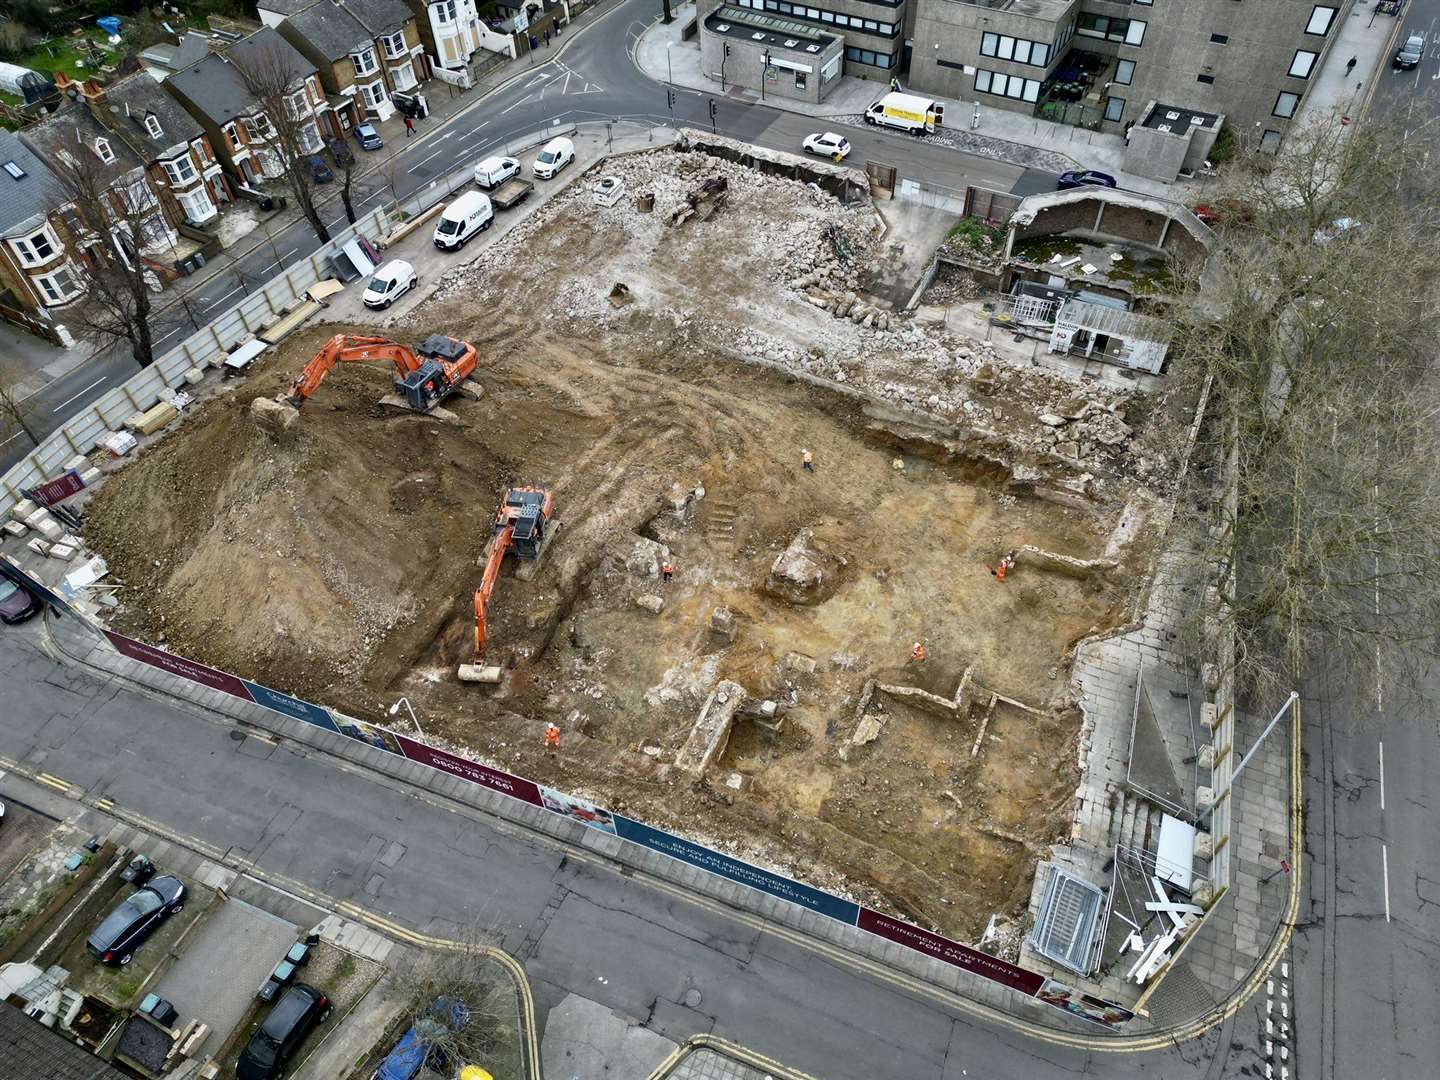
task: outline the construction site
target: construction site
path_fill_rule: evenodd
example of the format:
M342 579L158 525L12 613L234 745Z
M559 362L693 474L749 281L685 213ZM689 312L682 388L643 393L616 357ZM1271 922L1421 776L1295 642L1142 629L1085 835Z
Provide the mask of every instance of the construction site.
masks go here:
M419 305L367 325L324 323L298 333L105 479L87 509L85 539L124 586L109 622L117 630L373 723L406 724L386 710L404 695L430 741L966 940L1001 949L1026 910L1037 860L1069 831L1083 730L1069 675L1075 643L1128 623L1151 563L1164 478L1144 443L1145 397L1111 381L1083 382L909 315L893 303L894 223L828 164L767 174L717 139L714 146L659 149L605 160L468 263L457 262ZM331 341L345 334L413 346L438 334L459 344L404 383L391 355ZM302 388L296 381L317 354L330 356Z

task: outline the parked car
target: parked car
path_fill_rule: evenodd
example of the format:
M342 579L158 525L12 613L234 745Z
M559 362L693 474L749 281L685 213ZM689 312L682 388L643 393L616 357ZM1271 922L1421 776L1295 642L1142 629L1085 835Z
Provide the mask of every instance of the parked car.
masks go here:
M169 916L182 910L186 892L184 884L173 875L164 875L154 879L121 902L101 923L86 941L87 951L101 963L124 966L130 963L137 948Z
M282 1074L286 1062L313 1028L329 1019L333 1005L323 992L309 984L297 983L285 991L241 1054L236 1065L236 1076L241 1080L272 1080Z
M520 173L521 163L513 157L492 156L481 161L474 167L474 178L477 185L488 191L495 189Z
M844 137L835 133L828 132L812 134L804 139L802 145L805 152L834 159L842 159L850 152L851 146Z
M326 146L337 166L342 168L348 165L353 165L356 159L349 145L344 139L332 137L326 140Z
M377 150L383 147L383 141L378 131L372 123L363 123L354 128L354 136L364 150L368 151Z
M310 155L307 159L313 181L317 183L327 183L333 181L334 173L324 159L318 155Z
M404 260L396 259L383 264L375 273L363 292L362 301L368 308L379 309L388 308L399 297L417 285L419 280L412 264Z
M1101 186L1114 188L1119 186L1114 176L1094 170L1068 170L1060 175L1057 182L1057 190L1065 190L1088 186Z
M9 624L19 623L36 615L41 609L41 601L27 589L7 579L0 578L0 621Z
M443 208L432 237L435 246L442 250L457 250L464 247L472 237L490 227L494 217L492 205L488 197L477 191L466 191Z
M1411 70L1417 67L1423 58L1425 40L1423 35L1416 33L1408 36L1393 58L1392 65L1395 69L1404 70Z
M437 999L415 1025L409 1028L371 1076L371 1080L415 1080L422 1068L428 1066L432 1072L446 1076L454 1075L455 1064L442 1048L449 1033L459 1031L469 1024L470 1010L460 999L446 996Z
M562 169L573 161L575 156L573 143L569 138L557 137L546 144L539 153L533 168L533 173L537 178L546 179L552 178Z

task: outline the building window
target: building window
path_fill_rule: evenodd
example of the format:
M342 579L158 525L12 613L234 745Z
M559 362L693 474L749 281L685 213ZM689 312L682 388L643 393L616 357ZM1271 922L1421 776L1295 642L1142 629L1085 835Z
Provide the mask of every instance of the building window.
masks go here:
M366 85L360 89L368 108L377 109L387 98L386 92L383 83L377 81Z
M988 32L982 33L981 54L985 56L1043 67L1047 66L1050 54L1050 47L1048 43L1036 42Z
M1147 24L1143 21L1130 19L1115 18L1083 12L1078 15L1075 30L1078 35L1138 46L1142 44Z
M795 73L795 85L797 90L806 90L807 78L806 73L797 70Z
M453 23L456 19L456 0L440 0L442 1L431 6L431 10L438 22L442 24Z
M418 81L414 73L413 66L408 62L391 69L391 76L395 91L407 91L418 85Z
M1229 39L1228 35L1215 33L1210 36L1211 43L1223 45L1228 44Z
M976 91L1002 97L1033 102L1038 100L1040 85L1039 81L1018 76L1008 76L1004 74L981 69L977 71L974 84Z
M162 162L162 166L173 185L185 185L194 182L198 177L190 156L186 155L175 159Z
M303 153L309 154L318 152L322 147L323 143L316 124L310 123L300 129L297 136L300 149Z
M1274 153L1278 151L1281 140L1281 132L1271 129L1266 129L1262 134L1260 148L1263 152Z
M43 297L47 305L52 306L64 303L74 299L83 291L78 277L69 265L65 265L49 274L32 279Z
M262 113L252 117L245 117L243 121L248 141L252 143L259 142L266 142L274 137L274 131L266 115Z
M406 47L403 30L381 39L382 48L386 57L393 59L406 55Z
M163 129L158 118L152 113L145 116L144 121L145 127L150 136L157 138L163 137Z
M55 257L61 251L58 239L48 225L29 236L11 239L10 243L20 260L22 266L31 267L45 263Z
M1308 78L1313 70L1315 62L1318 58L1318 53L1305 50L1297 50L1292 60L1288 73L1291 77Z
M1133 78L1136 66L1134 61L1126 60L1119 60L1117 66L1114 82L1120 85L1129 85L1133 82Z
M284 105L286 114L291 121L297 121L309 113L310 105L309 97L306 90L302 89L284 97Z
M356 75L361 77L373 74L378 68L378 61L374 49L370 48L350 55L350 59Z
M95 140L93 147L96 154L103 163L107 164L111 164L115 162L116 158L108 140L100 138Z
M1316 5L1313 9L1305 31L1306 35L1325 36L1331 27L1338 9L1332 6Z
M898 24L848 15L785 0L730 0L736 6L801 18L808 21L845 27L854 30L890 37L896 37L900 29ZM869 0L869 2L887 2L887 0Z
M1293 118L1298 107L1300 95L1288 92L1281 92L1278 96L1274 107L1272 111L1272 115L1283 118Z
M1215 78L1213 75L1205 74L1197 75L1197 82L1202 84L1213 85L1215 82Z
M188 221L194 224L201 224L212 219L218 215L218 211L212 202L205 188L201 187L193 191L180 193L177 197Z
M1104 120L1112 122L1117 122L1121 120L1126 106L1126 99L1114 97L1110 97L1106 100L1104 112Z
M893 58L890 54L882 54L869 50L846 46L845 57L847 61L888 69L892 66Z

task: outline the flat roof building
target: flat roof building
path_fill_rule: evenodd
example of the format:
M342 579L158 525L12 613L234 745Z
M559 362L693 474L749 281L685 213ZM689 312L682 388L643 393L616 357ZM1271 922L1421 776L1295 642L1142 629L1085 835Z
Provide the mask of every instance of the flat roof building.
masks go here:
M819 103L838 80L843 62L843 37L824 33L805 23L727 4L713 11L702 19L701 48L702 70L726 86L737 85L769 95Z

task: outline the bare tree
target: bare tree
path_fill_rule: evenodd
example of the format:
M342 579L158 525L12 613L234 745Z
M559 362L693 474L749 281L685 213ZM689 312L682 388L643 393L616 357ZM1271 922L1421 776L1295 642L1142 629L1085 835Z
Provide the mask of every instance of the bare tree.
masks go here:
M9 363L0 365L0 435L5 442L16 433L24 433L34 448L39 446L41 437L32 424L31 411L20 391L20 372Z
M1362 686L1408 686L1436 651L1440 620L1440 385L1440 282L1433 270L1440 201L1425 164L1436 148L1377 121L1342 127L1329 117L1293 133L1279 158L1250 152L1237 159L1218 201L1230 208L1205 268L1196 271L1175 307L1177 331L1170 358L1176 400L1193 400L1204 379L1212 385L1211 407L1180 508L1195 515L1193 532L1209 538L1202 555L1220 574L1220 589L1196 610L1210 631L1234 635L1237 687L1261 708L1279 699L1321 666ZM1219 477L1234 484L1235 500L1215 498Z
M352 184L355 168L355 161L353 155L343 155L336 162L341 171L341 179L339 190L342 202L348 222L352 225L357 222L357 214L353 204Z
M161 284L141 253L163 225L163 212L141 168L120 174L102 167L86 148L77 146L74 152L63 150L48 162L55 181L54 201L64 207L62 214L76 247L83 252L85 267L85 296L67 313L66 320L78 335L99 345L127 344L136 363L145 368L154 362L154 296Z
M444 951L429 952L415 959L408 970L398 974L399 990L411 1003L406 1017L429 1061L441 1067L436 1070L450 1076L462 1064L479 1064L500 1080L521 1080L525 1076L520 997L515 982L490 943L492 934L472 928Z
M316 204L315 183L308 158L319 150L322 142L306 84L308 73L298 66L294 52L276 45L257 47L243 54L230 53L234 69L261 111L254 119L253 130L258 137L262 155L282 165L284 183L322 245L330 240L329 231Z

